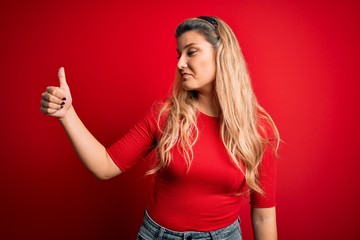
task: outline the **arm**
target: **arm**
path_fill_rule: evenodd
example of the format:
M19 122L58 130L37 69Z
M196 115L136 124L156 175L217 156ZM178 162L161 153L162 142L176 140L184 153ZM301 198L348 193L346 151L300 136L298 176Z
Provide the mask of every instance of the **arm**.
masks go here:
M276 179L277 159L270 144L269 143L266 147L261 164L259 171L259 182L264 194L252 191L251 198L251 216L254 235L254 240L273 240L277 239L276 209L275 207L276 203Z
M60 83L60 87L48 87L42 95L41 106L41 112L50 116L57 117L62 124L76 152L83 163L94 175L100 179L108 179L121 173L121 171L113 161L102 144L96 140L96 139L87 129L78 117L72 104L72 100L69 87L66 82L64 69L60 67L58 74Z
M267 208L253 208L255 207L251 208L251 216L254 235L254 239L257 240L276 240L277 238L276 212L276 211L275 207Z
M121 171L110 157L105 148L87 129L81 121L77 115L73 107L71 106L66 114L63 118L59 119L63 126L74 148L80 159L83 163L97 178L102 179L108 179L113 177L121 173Z

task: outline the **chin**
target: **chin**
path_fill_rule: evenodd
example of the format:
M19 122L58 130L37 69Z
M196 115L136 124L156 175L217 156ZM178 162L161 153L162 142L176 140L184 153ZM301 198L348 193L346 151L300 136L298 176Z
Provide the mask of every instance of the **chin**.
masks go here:
M196 88L188 85L189 84L183 84L182 87L185 91L191 91L196 90Z

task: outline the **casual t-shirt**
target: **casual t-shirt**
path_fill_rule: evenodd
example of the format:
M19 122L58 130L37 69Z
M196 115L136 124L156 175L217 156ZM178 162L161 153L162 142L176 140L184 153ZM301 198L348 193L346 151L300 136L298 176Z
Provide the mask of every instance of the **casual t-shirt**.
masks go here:
M210 231L225 227L233 223L238 217L242 201L248 188L243 173L233 164L221 139L219 128L219 118L208 116L200 112L197 119L197 126L199 130L199 135L193 149L194 156L189 171L184 158L176 146L171 149L172 161L167 168L156 173L153 193L147 208L148 213L155 222L169 229L176 231ZM154 149L161 134L158 128L156 111L151 111L131 128L128 133L111 146L107 150L112 159L123 172L129 169ZM275 206L275 188L276 160L269 145L263 156L260 171L260 184L265 194L250 193L250 204L254 207L266 208Z

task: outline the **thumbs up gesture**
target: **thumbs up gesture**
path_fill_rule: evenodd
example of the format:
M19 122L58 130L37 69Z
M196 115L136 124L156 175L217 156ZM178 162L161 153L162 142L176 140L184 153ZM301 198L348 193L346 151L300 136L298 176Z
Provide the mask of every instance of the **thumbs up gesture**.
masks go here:
M59 118L63 118L66 114L68 110L72 105L72 99L69 87L66 81L65 72L63 67L58 69L59 87L51 86L47 87L45 92L42 93L42 98L40 102L41 106L40 111L47 115Z

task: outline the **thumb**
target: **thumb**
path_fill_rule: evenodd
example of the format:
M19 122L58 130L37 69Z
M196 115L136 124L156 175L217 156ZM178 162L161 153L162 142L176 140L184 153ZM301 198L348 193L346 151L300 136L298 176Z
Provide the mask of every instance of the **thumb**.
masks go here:
M60 67L58 71L58 77L59 79L60 87L66 87L67 85L65 74L65 72L64 67Z

